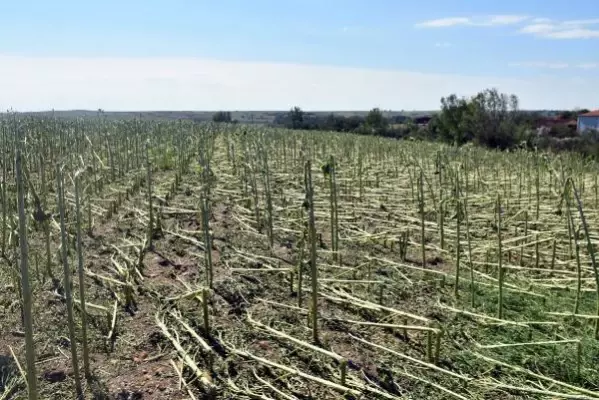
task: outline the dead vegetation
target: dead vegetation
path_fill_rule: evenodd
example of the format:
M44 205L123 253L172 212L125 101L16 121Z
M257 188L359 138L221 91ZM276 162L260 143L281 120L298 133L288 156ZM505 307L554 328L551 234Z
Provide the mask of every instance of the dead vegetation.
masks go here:
M30 278L37 398L50 399L74 398L80 375L83 397L97 399L361 399L598 398L597 278L593 257L598 208L597 165L573 156L548 157L530 152L502 153L348 135L261 130L238 126L194 125L190 123L92 122L20 120L3 120L3 253L0 328L0 392L5 399L27 397L26 328L19 271L17 191L12 134L19 131L22 137L28 269ZM64 202L59 201L56 171L64 176ZM73 273L72 291L65 290L64 271ZM68 297L72 297L73 325L67 321ZM74 371L73 347L81 360ZM66 220L61 240L60 214Z

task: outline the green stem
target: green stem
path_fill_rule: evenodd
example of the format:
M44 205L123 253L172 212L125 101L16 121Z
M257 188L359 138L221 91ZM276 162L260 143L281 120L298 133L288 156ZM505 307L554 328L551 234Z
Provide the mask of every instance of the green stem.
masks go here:
M37 380L35 364L35 347L33 333L32 298L29 278L28 259L27 224L26 220L23 177L22 168L21 139L19 136L15 158L15 169L17 189L18 204L19 228L20 263L23 306L23 314L25 334L27 367L27 380L29 400L37 400Z
M71 270L68 264L68 256L67 252L68 244L68 240L66 231L64 197L64 182L60 165L57 164L56 172L57 182L57 197L60 219L61 241L61 248L63 268L63 284L65 292L65 296L67 305L67 314L71 354L76 392L78 398L83 398L83 393L79 374L77 350L73 308L72 289L72 281Z
M499 193L497 196L496 208L497 218L497 230L498 252L498 287L499 291L498 300L498 318L501 319L503 318L503 287L504 273L502 263L502 253L501 214L502 213L501 206L501 199Z

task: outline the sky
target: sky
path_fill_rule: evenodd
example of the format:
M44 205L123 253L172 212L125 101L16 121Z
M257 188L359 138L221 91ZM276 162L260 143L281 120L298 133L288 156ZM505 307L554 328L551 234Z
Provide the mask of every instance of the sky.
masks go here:
M518 95L522 109L548 109L599 108L599 8L596 0L416 0L213 0L139 0L91 2L70 0L0 1L0 109L22 111L82 109L133 110L285 110L297 105L306 110L366 110L375 107L394 110L431 110L439 108L440 98L453 93L466 97L491 86L503 92Z

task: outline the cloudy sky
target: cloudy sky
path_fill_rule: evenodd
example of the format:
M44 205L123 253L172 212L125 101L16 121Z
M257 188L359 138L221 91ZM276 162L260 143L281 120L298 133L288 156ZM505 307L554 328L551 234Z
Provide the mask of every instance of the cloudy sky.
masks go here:
M144 0L85 2L71 0L2 2L0 20L0 108L6 110L90 109L123 110L282 110L298 105L307 110L362 110L377 107L396 110L437 109L440 97L453 93L467 96L490 86L520 96L522 108L599 108L599 8L594 0L502 0L432 0L410 1L388 0L213 0Z

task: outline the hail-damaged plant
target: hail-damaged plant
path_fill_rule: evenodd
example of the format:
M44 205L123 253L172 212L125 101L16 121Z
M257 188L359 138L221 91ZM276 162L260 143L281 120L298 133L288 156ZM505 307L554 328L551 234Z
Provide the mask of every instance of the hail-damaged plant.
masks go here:
M333 255L333 260L338 262L338 254L339 250L338 243L339 238L338 229L337 191L336 174L336 165L334 156L330 156L328 163L322 166L322 170L325 177L328 179L330 195L330 215L331 237L331 248Z
M210 204L205 192L204 192L200 201L200 205L202 217L202 223L204 234L204 242L205 249L204 249L206 268L206 282L209 288L213 288L213 277L212 252L212 243L210 229L210 217L209 219L210 211Z
M56 167L57 189L57 201L60 219L61 243L61 254L63 266L63 284L65 295L67 310L68 325L71 354L71 361L73 368L75 383L75 389L78 398L83 398L83 391L79 374L77 350L77 340L75 332L75 327L72 292L72 276L68 261L68 239L66 229L64 195L64 182L63 173L60 163ZM81 299L82 303L85 300Z
M212 253L212 241L210 229L210 197L212 180L210 162L210 160L206 150L207 146L201 146L199 154L202 173L202 186L200 198L200 206L202 217L202 224L204 235L205 247L204 251L206 267L206 284L211 290L213 287L213 276ZM207 315L207 310L205 307L204 311Z
M460 188L459 167L456 171L455 198L456 210L456 248L455 259L456 265L454 294L457 299L459 292L460 268L461 247L460 245L461 233L460 235L461 216L462 212L461 207L462 204L460 200Z
M23 307L23 316L25 332L25 346L27 362L27 380L29 400L35 400L38 398L37 387L37 378L35 364L35 347L33 333L32 295L31 291L28 260L27 219L25 209L25 191L24 178L22 170L22 143L24 139L20 129L17 127L16 137L15 166L15 176L17 188L17 203L19 223L19 244L20 254L21 288Z
M303 291L304 263L304 259L306 243L306 239L310 238L311 236L308 223L305 219L304 214L304 207L300 207L299 214L300 219L301 223L301 232L298 243L297 247L299 251L296 261L295 272L297 275L297 291L298 307L302 308L303 298Z
M445 248L445 237L444 226L445 212L443 190L443 175L444 171L441 159L441 153L440 151L436 153L435 164L435 173L438 177L439 191L438 222L439 226L440 244L440 248L443 249Z
M503 212L500 194L497 194L496 205L495 209L496 209L497 246L498 260L497 269L498 267L498 277L497 281L498 285L498 318L501 319L503 318L503 305L504 301L503 297L504 291L504 274L503 261L502 238L502 216Z
M7 198L8 193L7 188L7 167L9 160L10 156L6 154L6 151L2 150L2 186L1 190L2 200L2 227L1 250L3 256L6 255L7 242L8 224L8 210L9 202ZM1 132L2 136L2 149L6 149L10 147L7 140L8 133L7 135L8 128L7 124L3 124Z
M426 267L425 232L425 210L424 187L424 174L421 169L420 174L418 181L418 202L420 218L421 238L421 258L422 268Z
M50 233L50 215L43 215L43 219L41 222L43 224L46 259L45 268L46 266L46 273L49 278L54 278L52 270L52 259ZM40 166L39 170L41 190L41 202L39 206L38 210L42 210L47 208L48 198L46 178L46 172L45 163L40 159ZM42 215L38 214L40 218ZM44 157L41 154L40 157Z
M247 175L246 178L249 182L252 196L255 221L259 232L263 231L262 230L261 213L260 209L259 194L259 190L258 188L256 167L252 160L253 157L250 148L249 138L245 140L244 154L245 158L246 170Z
M146 166L147 182L147 190L148 212L149 219L148 223L147 238L147 247L152 250L153 247L154 223L153 202L152 179L152 166L150 158L150 154L149 150L150 144L148 140L145 145Z
M314 201L314 191L312 179L312 164L310 160L307 160L305 166L305 205L308 211L308 227L310 246L310 264L311 286L311 311L312 338L315 343L319 343L318 322L318 267L316 261L317 256L316 245L317 240L316 235Z
M271 173L269 165L269 154L270 150L267 143L260 139L257 145L258 149L257 150L261 160L261 167L263 178L265 198L267 219L267 234L270 248L273 249L274 245L274 217L271 182Z
M78 267L79 293L79 299L81 307L81 326L82 340L83 360L85 377L88 381L91 380L91 375L89 361L89 354L87 330L87 316L86 307L85 282L83 252L82 235L82 223L83 225L80 201L81 193L81 171L77 171L74 178L75 184L75 196L76 218L76 240Z
M597 318L595 322L595 338L599 340L599 270L596 263L595 248L591 241L588 227L586 219L584 213L581 200L577 189L572 179L570 177L566 184L570 184L575 197L586 240L587 240L587 251L589 252L591 263L594 273L596 283L597 307Z

